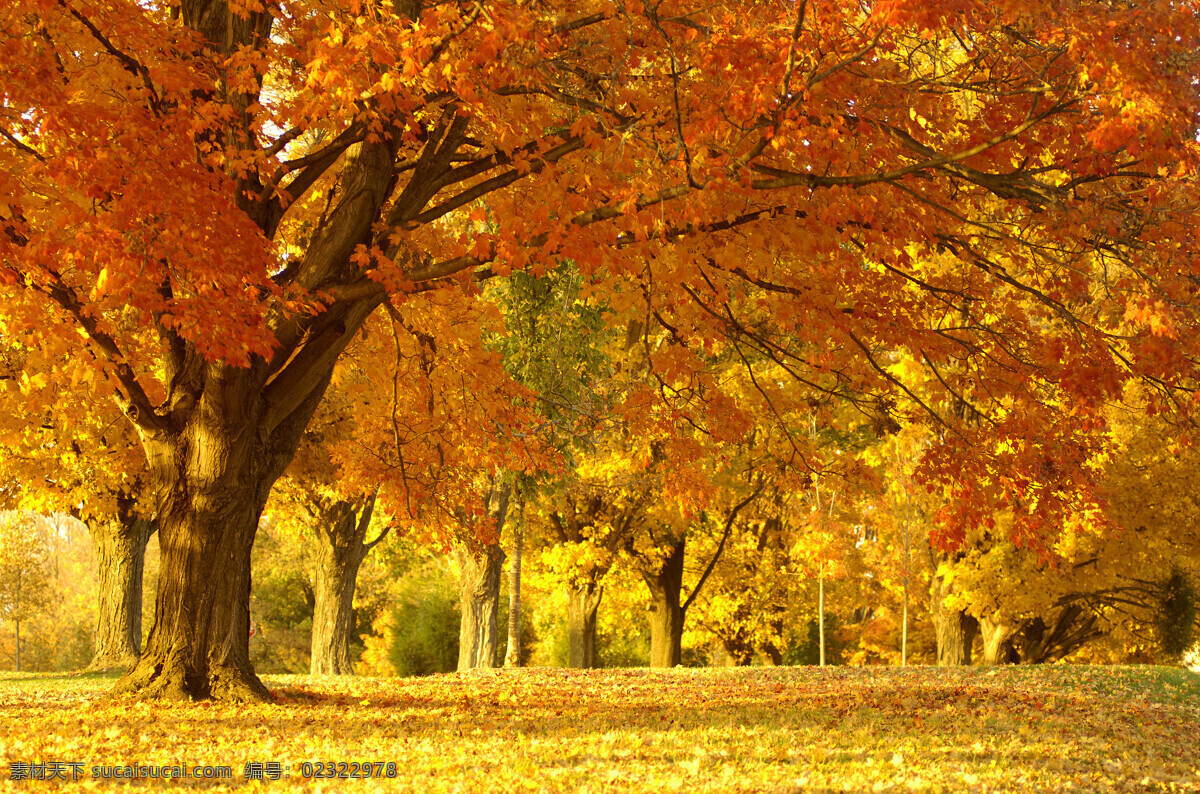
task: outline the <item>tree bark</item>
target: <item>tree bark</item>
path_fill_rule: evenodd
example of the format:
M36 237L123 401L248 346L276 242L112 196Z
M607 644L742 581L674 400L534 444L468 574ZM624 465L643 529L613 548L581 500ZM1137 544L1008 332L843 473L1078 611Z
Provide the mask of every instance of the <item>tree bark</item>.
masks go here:
M824 580L823 565L819 575L819 597L818 622L819 644L819 667L826 667L825 611Z
M479 552L461 545L455 552L460 572L461 596L461 616L458 671L495 667L498 643L498 619L502 570L504 555L498 545L489 545Z
M198 402L180 407L175 418L166 417L154 430L141 429L156 499L161 561L155 620L139 662L117 682L114 692L172 699L210 698L239 702L269 700L269 692L253 671L249 656L251 548L270 489L294 456L302 433L328 386L332 360L320 380L301 397L282 393L275 404L263 390L267 369L209 364Z
M951 591L942 578L934 575L931 590L931 613L934 621L937 644L937 666L962 666L971 665L972 647L979 623L964 611L947 607L944 602L946 597Z
M680 601L683 575L686 540L682 537L672 545L670 552L657 569L649 573L643 571L643 577L650 591L651 601L649 612L651 639L650 666L655 669L673 667L681 663L681 646L685 612Z
M499 603L503 561L505 556L499 545L499 540L507 515L512 485L497 474L493 480L488 496L488 511L495 523L495 541L479 550L461 544L457 549L457 559L460 571L461 597L461 615L458 671L493 667L497 665Z
M1009 664L1015 661L1015 653L1011 640L1016 630L1014 626L999 620L994 620L987 618L980 618L979 624L983 642L983 664L990 665Z
M504 667L521 667L523 662L521 655L521 569L523 554L524 528L524 512L525 504L523 495L518 502L518 514L515 528L513 556L510 568L509 590L510 596L508 620L508 639L504 663Z
M88 528L94 543L98 561L98 607L95 652L87 669L96 670L132 666L137 660L141 649L143 584L145 552L148 541L155 530L154 522L133 515L121 509L119 501L118 515L108 522L88 524Z
M386 535L386 530L368 544L366 536L371 521L376 496L373 492L357 502L338 500L318 513L321 519L316 527L317 545L317 560L313 588L315 600L312 628L310 674L349 675L354 673L349 647L351 635L355 627L353 603L359 569L368 552Z
M568 654L568 667L576 669L593 669L597 667L596 650L596 619L603 592L602 586L590 581L583 584L573 584L568 586L567 597L567 616L569 643Z

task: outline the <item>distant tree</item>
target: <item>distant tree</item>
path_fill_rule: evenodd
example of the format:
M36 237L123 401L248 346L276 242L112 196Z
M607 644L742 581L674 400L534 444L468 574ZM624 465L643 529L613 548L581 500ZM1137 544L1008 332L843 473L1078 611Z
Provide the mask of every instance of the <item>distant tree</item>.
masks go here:
M13 623L14 635L13 663L17 671L22 671L22 623L29 623L39 617L52 600L53 594L49 547L36 515L22 511L10 511L0 514L0 617Z

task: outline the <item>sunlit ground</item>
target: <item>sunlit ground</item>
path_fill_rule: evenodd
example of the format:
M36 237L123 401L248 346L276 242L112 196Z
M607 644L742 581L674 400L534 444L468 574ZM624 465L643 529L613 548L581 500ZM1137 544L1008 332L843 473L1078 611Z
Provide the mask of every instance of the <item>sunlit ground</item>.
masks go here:
M327 763L332 774L364 773L361 762L378 762L355 790L472 791L779 791L838 790L1053 791L1200 790L1200 674L1171 668L1050 666L1032 669L759 668L736 670L495 671L417 679L316 678L271 675L266 680L279 702L259 707L146 703L101 699L112 678L0 674L0 747L4 788L45 788L45 784L9 781L12 763L76 762L82 771L76 786L110 789L124 784L91 778L92 766L146 765L229 766L233 780L171 780L172 787L344 790L346 780L303 780ZM282 782L245 780L246 763L278 764Z

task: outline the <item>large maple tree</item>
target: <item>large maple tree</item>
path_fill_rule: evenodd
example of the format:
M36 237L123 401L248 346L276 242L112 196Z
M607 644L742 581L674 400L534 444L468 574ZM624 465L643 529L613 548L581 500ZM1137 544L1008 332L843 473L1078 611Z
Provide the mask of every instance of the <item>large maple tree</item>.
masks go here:
M1130 372L1153 378L1172 396L1192 316L1196 21L1194 5L890 0L872 4L809 0L794 3L400 2L361 0L14 0L0 10L0 268L7 329L35 331L49 349L73 355L63 379L91 370L139 433L156 496L163 557L155 623L141 659L119 688L169 696L266 697L247 657L250 552L259 513L321 399L337 359L370 314L386 301L419 300L422 289L471 290L471 280L570 259L596 278L641 278L647 318L685 341L735 336L779 361L799 381L838 396L866 393L878 412L910 390L882 356L904 348L964 405L981 414L1048 411L1045 389L1063 390L1081 413ZM1028 457L1051 474L1058 467L1051 449ZM1012 420L999 429L1018 439L1035 431ZM794 342L785 344L764 329L767 318Z

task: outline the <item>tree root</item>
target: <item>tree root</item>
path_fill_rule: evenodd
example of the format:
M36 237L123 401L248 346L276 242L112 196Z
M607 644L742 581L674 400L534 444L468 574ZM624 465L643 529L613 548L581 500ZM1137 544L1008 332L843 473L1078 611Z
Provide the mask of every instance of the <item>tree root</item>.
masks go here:
M112 691L113 695L129 695L139 699L156 699L180 701L212 700L234 703L250 703L271 702L273 699L269 691L252 670L239 668L231 665L214 665L202 675L189 672L182 663L173 660L161 661L143 656L117 683Z

